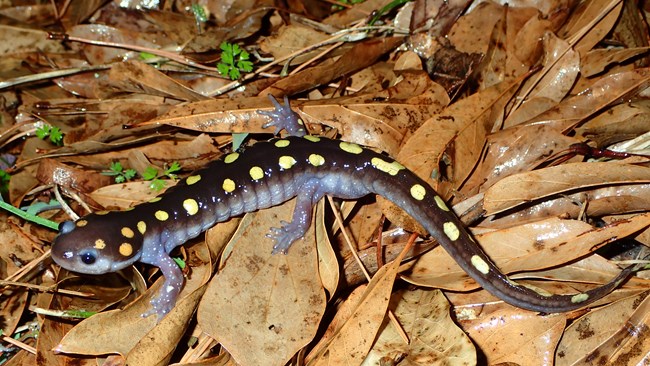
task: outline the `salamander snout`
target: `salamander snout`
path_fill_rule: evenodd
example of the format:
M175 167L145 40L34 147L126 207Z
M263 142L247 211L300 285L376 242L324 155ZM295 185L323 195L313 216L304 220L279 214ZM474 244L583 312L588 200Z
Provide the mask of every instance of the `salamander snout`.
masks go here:
M88 274L101 274L118 270L127 267L139 259L143 240L142 235L135 230L117 225L111 220L110 215L97 215L93 214L85 217L75 222L68 221L61 223L59 233L52 246L51 254L54 261L62 267L71 271Z

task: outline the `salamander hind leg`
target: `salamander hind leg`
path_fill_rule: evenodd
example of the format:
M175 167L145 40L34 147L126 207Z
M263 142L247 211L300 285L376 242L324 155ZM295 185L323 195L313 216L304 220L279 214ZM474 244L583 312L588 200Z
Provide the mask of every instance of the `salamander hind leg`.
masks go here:
M267 237L274 239L275 243L273 249L272 254L287 254L290 247L295 241L304 236L311 223L313 205L317 202L324 196L324 192L320 188L321 185L318 179L310 179L299 187L299 191L293 213L291 222L281 221L282 226L279 228L271 228L270 232Z

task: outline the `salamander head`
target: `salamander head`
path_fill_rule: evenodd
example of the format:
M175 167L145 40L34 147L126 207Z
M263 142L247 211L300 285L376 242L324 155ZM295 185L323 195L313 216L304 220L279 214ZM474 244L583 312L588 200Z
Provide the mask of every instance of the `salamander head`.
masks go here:
M135 262L140 258L143 240L140 227L131 227L121 223L119 212L111 212L103 215L91 214L75 222L67 221L60 224L59 233L52 246L51 254L54 261L62 267L71 271L88 274L101 274L115 271L127 267Z

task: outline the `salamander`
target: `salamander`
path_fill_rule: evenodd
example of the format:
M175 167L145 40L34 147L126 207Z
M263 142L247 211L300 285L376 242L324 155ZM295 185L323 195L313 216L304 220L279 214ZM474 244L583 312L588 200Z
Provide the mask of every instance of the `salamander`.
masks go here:
M634 271L631 267L624 270L609 283L585 292L569 295L556 295L521 285L511 280L495 266L444 201L427 183L398 162L385 155L353 143L307 135L300 119L291 109L287 100L283 106L271 97L275 110L261 113L271 118L267 126L275 126L276 130L287 129L293 136L255 143L241 152L233 152L184 178L175 186L151 201L137 205L130 210L92 213L74 222L66 221L60 224L60 231L53 244L51 252L55 262L67 270L88 274L100 274L120 270L138 261L159 267L165 279L162 289L152 301L152 310L143 315L158 314L159 319L172 309L183 284L183 274L169 254L173 249L218 223L235 216L280 204L294 197L298 199L291 221L271 230L270 236L274 242L272 253L286 253L293 242L302 237L310 225L312 206L326 195L347 199L356 199L371 194L381 195L394 203L419 222L478 284L501 300L521 308L545 313L566 312L585 306L609 293Z

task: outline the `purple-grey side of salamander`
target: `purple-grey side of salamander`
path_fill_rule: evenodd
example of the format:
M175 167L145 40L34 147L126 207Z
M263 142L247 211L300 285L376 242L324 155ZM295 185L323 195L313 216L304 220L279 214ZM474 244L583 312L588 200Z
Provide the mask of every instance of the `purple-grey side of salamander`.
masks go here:
M232 153L185 178L158 198L124 212L102 212L88 215L75 222L63 222L52 248L52 256L59 265L72 271L95 274L117 271L138 261L160 267L165 278L164 287L152 302L153 308L147 315L155 312L161 317L172 309L183 283L182 272L169 255L174 248L197 236L215 224L241 214L277 205L297 196L297 202L291 223L271 230L274 241L273 253L286 253L294 241L301 238L310 225L312 206L325 195L346 199L356 199L372 193L383 196L397 205L419 222L448 252L468 274L484 288L506 302L522 308L547 313L570 311L584 306L609 293L634 270L629 268L607 284L589 291L572 295L555 295L525 287L512 281L493 264L441 198L428 184L393 159L352 143L304 135L301 122L286 102L284 106L273 99L275 111L262 113L272 118L270 125L289 130L294 136L257 143L239 153Z

